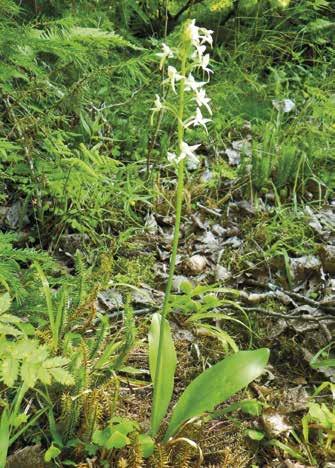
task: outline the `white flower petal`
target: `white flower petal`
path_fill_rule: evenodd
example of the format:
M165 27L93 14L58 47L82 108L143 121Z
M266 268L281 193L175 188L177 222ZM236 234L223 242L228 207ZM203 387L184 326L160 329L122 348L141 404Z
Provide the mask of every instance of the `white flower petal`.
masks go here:
M161 57L160 65L160 69L162 68L165 62L168 58L173 58L174 56L172 49L167 45L164 42L162 45L162 52L158 53L157 54L158 57Z
M192 74L190 73L188 77L186 78L185 83L185 91L195 91L200 88L206 84L206 82L197 82Z

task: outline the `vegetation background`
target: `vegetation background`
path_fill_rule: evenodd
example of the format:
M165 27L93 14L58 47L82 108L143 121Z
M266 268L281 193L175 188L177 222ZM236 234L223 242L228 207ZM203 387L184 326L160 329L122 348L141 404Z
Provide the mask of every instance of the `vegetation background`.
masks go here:
M51 462L56 466L197 466L199 448L204 452L202 466L304 466L321 466L335 459L334 445L335 415L329 393L319 405L318 395L334 389L332 348L333 338L335 251L334 243L335 137L335 5L325 0L0 0L0 342L0 452L0 466L5 466L7 453L15 459L24 448L25 467ZM175 45L186 18L214 31L211 64L214 73L207 87L213 111L208 134L200 127L191 131L195 140L201 141L201 165L187 171L180 260L177 275L205 289L175 286L172 308L177 312L176 326L194 332L191 344L175 330L178 359L190 370L178 373L175 398L194 376L230 352L264 344L273 350L272 370L286 386L293 382L308 392L308 403L284 423L289 429L274 431L260 421L262 408L277 413L277 395L269 400L264 384L242 397L254 402L227 422L236 441L248 439L234 459L234 444L222 427L222 414L181 434L196 445L180 441L169 447L158 441L151 457L145 459L143 433L147 428L148 396L151 392L146 361L148 313L159 309L168 261L175 191L175 174L165 157L175 138L175 121L166 114L151 122L154 94L160 94L165 72L159 70L157 54L163 41ZM286 339L271 332L296 305L315 309L301 311L323 336L318 342L303 342L304 328L288 328ZM256 315L250 294L265 294L260 284L268 283L288 292L296 303L282 303L273 295L264 296L263 319ZM230 319L211 315L192 318L192 314L211 313L222 306ZM309 360L320 350L328 374L320 376L318 360ZM214 443L206 440L211 427L219 427ZM197 230L210 232L211 240L201 241ZM219 227L226 244L215 244ZM206 258L200 266L193 254ZM109 440L117 432L123 441ZM301 358L308 347L309 361ZM101 434L110 420L110 432ZM226 303L211 302L208 295Z

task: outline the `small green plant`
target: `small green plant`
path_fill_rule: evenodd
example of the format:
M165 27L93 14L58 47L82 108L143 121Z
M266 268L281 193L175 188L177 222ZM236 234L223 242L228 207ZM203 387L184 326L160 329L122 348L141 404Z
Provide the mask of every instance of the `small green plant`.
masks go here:
M230 293L230 295L238 295L238 291L230 290L213 286L204 286L200 285L193 287L187 282L183 282L180 287L182 294L171 294L169 302L169 311L180 313L185 317L185 325L191 326L198 330L205 330L210 335L216 338L222 345L226 352L230 347L234 352L238 351L238 347L234 339L224 330L211 322L216 321L232 321L247 329L251 335L250 325L246 325L243 321L224 313L223 308L230 308L240 312L248 321L248 317L242 307L236 301L220 297L219 296L225 293Z
M328 407L325 403L321 403L311 402L309 405L309 409L308 414L303 417L302 421L303 429L303 433L306 443L309 443L310 433L310 429L316 430L319 436L319 440L326 450L330 450L333 449L333 443L335 439L335 405Z
M314 401L314 398L321 395L319 394L329 387L334 401L335 397L335 384L331 382L323 382L316 390L313 395L313 399L309 404L309 412L302 418L303 433L306 443L309 443L311 429L317 431L321 444L324 445L326 450L334 450L333 444L335 440L335 406L334 404L329 407L326 403L318 403ZM330 354L330 349L334 346L334 342L330 342L330 343L317 352L310 361L310 366L314 369L326 369L331 367L335 367L335 359Z
M212 44L212 31L195 26L195 20L191 20L184 26L179 47L175 50L163 43L160 66L163 67L167 60L176 58L180 66L180 71L169 64L168 69L168 81L174 95L178 95L178 102L175 108L171 103L161 101L160 97L156 96L154 113L166 109L177 118L178 153L168 152L168 160L176 166L177 176L176 207L174 233L169 272L162 311L153 315L149 336L149 362L154 391L150 435L156 436L162 421L167 411L172 395L174 384L174 375L177 362L176 354L168 320L170 297L178 247L183 199L185 163L197 165L199 160L194 151L201 145L189 145L184 140L185 131L191 126L201 126L207 132L207 123L211 120L202 116L201 108L205 107L210 114L209 100L204 89L205 82L197 82L192 73L196 69L202 70L208 77L212 71L208 68L210 55L206 51L206 44ZM215 406L228 398L246 386L262 372L267 362L269 353L266 348L254 351L238 352L226 358L201 374L187 387L174 408L164 439L165 443L175 434L184 422L191 418L213 410ZM196 115L185 118L185 111L192 101L197 103ZM176 85L180 86L177 94Z
M11 324L17 324L18 320L13 322L13 316L7 313L10 305L9 296L3 295L0 302L2 320L8 319L9 325L4 328L0 328L0 379L4 387L5 398L2 402L2 408L0 420L0 468L5 467L8 449L17 439L21 435L38 420L41 415L46 412L48 408L47 404L29 418L27 411L22 410L22 403L28 391L36 391L40 385L50 385L54 382L67 386L74 385L74 379L66 368L70 360L62 356L50 357L50 350L45 346L41 346L36 340L30 339L18 332ZM11 340L5 335L12 335ZM43 396L43 392L39 393Z

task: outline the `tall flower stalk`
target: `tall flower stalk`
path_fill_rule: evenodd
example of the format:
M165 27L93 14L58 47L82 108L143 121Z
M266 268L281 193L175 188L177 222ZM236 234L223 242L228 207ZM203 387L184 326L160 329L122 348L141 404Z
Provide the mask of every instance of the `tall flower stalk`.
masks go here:
M175 209L175 223L168 277L161 314L154 314L149 339L150 368L152 377L154 390L151 423L151 432L154 436L166 412L172 395L176 357L168 321L166 320L169 310L169 302L175 269L179 241L184 189L185 163L189 162L193 166L198 163L198 158L195 152L200 145L189 145L185 140L185 132L187 128L201 125L207 131L206 123L211 120L203 117L200 107L205 107L208 113L212 114L209 104L210 100L206 95L204 88L205 81L196 81L193 75L194 70L199 69L209 76L212 72L208 67L210 54L206 53L206 44L212 45L212 32L204 28L197 27L194 19L185 25L182 35L180 46L176 49L172 49L164 43L160 55L160 68L165 67L167 60L179 60L180 72L173 65L168 65L166 82L170 85L174 95L178 95L178 101L176 107L156 96L153 113L160 112L163 108L172 113L177 119L177 152L168 152L167 157L169 162L175 165L177 174L177 183ZM188 101L196 102L197 106L194 114L185 119L185 109Z

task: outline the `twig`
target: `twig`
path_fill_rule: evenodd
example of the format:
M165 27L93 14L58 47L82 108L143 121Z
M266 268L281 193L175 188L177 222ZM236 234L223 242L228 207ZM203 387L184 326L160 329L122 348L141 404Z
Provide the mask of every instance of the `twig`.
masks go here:
M264 289L271 289L272 292L279 291L300 303L306 304L316 308L316 309L321 310L319 309L325 310L328 312L335 313L335 307L331 307L327 305L298 293L283 289L276 285L272 284L267 284L252 280L247 280L246 283L248 285L260 287Z
M295 320L299 319L318 322L323 321L334 321L335 323L335 317L331 316L324 316L312 317L309 315L303 315L300 317L295 316L297 315L291 315L283 314L275 312L272 312L262 308L254 307L244 307L245 312L256 312L260 313L264 315L272 316L282 318L286 320Z

